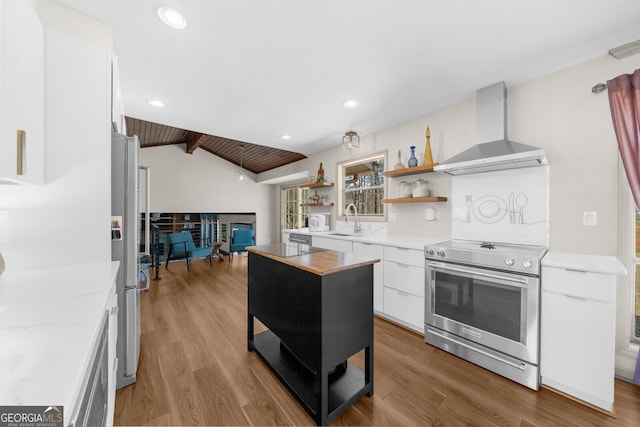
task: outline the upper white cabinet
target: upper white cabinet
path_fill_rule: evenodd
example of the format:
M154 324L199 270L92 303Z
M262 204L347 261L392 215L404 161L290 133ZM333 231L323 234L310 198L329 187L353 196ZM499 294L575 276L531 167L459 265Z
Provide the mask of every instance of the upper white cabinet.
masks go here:
M126 126L124 108L123 99L120 84L118 63L116 54L112 56L112 71L111 75L112 79L111 83L112 87L111 99L112 125L117 133L126 134Z
M40 184L44 182L44 57L44 31L43 26L30 0L1 0L0 5L0 183L17 183Z

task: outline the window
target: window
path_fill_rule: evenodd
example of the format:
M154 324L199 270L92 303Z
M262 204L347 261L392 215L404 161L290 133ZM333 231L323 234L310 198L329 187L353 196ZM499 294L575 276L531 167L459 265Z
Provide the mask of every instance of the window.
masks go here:
M386 151L367 156L362 158L339 163L337 172L338 192L338 200L337 209L338 217L344 216L346 208L349 204L354 204L357 209L359 219L366 221L386 221L386 213L383 202L386 190L386 183L383 176L387 155Z
M281 211L282 213L281 226L283 230L289 230L302 228L308 226L308 207L300 206L307 198L308 194L308 188L301 188L297 187L283 188L282 191L282 206Z

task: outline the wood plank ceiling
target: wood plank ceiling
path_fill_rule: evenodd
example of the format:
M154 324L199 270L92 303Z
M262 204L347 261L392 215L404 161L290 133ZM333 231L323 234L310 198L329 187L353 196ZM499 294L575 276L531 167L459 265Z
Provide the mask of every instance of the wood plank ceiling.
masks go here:
M185 153L192 154L196 149L201 148L210 153L239 166L242 158L242 168L256 174L295 162L307 157L299 153L259 145L172 127L130 117L125 117L127 133L128 136L138 135L141 148L168 145L185 144Z

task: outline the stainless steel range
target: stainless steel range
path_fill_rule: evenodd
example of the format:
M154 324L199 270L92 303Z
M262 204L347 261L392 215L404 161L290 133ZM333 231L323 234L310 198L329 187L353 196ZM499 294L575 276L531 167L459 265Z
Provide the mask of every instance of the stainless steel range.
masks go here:
M425 342L433 345L522 384L536 390L539 388L539 346L540 262L546 251L546 247L460 240L425 246L426 287L425 294Z

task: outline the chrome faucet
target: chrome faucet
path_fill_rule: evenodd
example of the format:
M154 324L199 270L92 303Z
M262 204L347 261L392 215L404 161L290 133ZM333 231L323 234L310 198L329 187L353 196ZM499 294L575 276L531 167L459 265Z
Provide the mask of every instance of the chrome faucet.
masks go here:
M349 212L351 207L353 207L354 215L355 213L354 233L358 233L361 232L361 227L359 223L358 222L358 218L357 207L352 203L346 207L345 214L346 215L345 222L348 223L349 221Z

